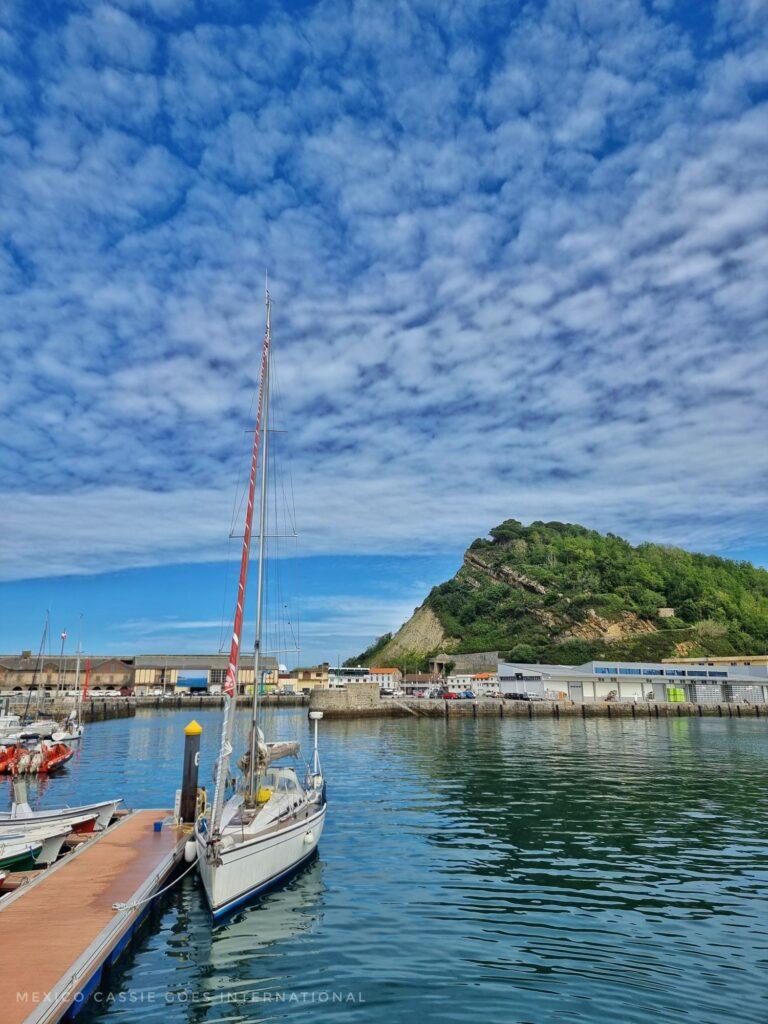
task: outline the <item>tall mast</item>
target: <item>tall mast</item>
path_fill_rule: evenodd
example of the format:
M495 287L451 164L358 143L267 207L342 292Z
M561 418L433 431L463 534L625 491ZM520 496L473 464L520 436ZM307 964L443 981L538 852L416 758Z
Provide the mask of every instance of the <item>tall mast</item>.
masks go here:
M79 618L78 635L78 639L75 682L74 686L75 692L74 710L76 713L76 721L78 726L80 725L81 713L81 703L79 687L80 671L82 646L83 614L81 613Z
M78 725L80 724L81 712L81 701L79 687L81 656L81 639L79 636L78 641L75 675L75 692L74 709L76 716L76 721Z
M265 399L270 340L268 329L265 334L261 360L256 419L252 452L240 571L228 667L224 686L225 710L220 749L217 766L212 816L212 830L215 835L219 830L232 745L237 698L237 681L252 527L256 480L258 466Z
M250 737L250 754L248 774L247 799L253 800L255 792L256 766L258 742L259 688L261 661L261 644L263 615L264 565L267 507L270 377L270 355L268 354L266 366L266 377L264 389L264 434L262 448L260 492L259 546L258 553L257 599L254 652L254 683ZM271 304L268 289L265 294L266 310L266 335L270 342L268 346L271 350Z
M58 670L56 694L57 698L60 698L63 677L64 655L64 649L67 637L67 632L65 629L61 634L61 647Z
M39 711L39 691L36 684L38 673L42 673L42 665L44 661L44 657L46 638L48 633L50 617L50 608L46 612L45 623L40 645L38 656L29 690L24 712L23 717L26 720L28 714L34 686L37 699L37 705Z

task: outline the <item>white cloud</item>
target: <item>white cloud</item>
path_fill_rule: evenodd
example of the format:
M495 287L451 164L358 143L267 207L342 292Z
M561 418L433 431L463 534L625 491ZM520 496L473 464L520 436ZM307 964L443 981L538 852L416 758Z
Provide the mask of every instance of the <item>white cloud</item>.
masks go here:
M566 2L519 13L486 4L478 11L420 2L386 5L325 0L294 20L286 14L241 25L194 24L191 4L126 0L122 5L96 4L53 25L28 25L10 8L0 26L8 87L8 132L0 135L0 166L8 199L2 207L0 415L0 573L7 578L221 557L225 547L234 478L243 448L262 328L261 283L265 265L272 277L282 451L292 455L305 551L425 552L461 546L503 518L562 518L628 534L707 548L765 543L767 448L762 404L768 311L768 108L759 101L768 63L766 20L755 6L723 2L705 56L668 11L651 13L639 2L582 5L578 27Z

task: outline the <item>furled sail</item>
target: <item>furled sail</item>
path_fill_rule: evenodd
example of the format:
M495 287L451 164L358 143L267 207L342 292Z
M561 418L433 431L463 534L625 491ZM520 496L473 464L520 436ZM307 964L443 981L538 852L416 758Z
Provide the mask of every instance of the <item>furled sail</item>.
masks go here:
M289 741L265 743L260 735L257 750L258 766L259 770L263 770L273 763L287 757L297 757L300 748L298 742ZM237 763L243 774L247 774L250 766L250 751L246 750Z

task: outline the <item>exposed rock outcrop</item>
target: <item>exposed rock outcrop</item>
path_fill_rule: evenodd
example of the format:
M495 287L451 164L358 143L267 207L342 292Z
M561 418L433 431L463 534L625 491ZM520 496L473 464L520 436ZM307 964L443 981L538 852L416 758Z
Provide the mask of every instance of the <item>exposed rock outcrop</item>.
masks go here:
M491 566L472 551L467 551L464 556L464 565L472 569L478 570L486 576L496 582L514 586L518 586L537 594L542 595L547 594L547 588L540 583L518 572L507 566L502 565L495 567Z
M576 639L588 640L619 641L643 634L655 633L658 629L652 622L642 619L632 612L623 612L616 620L611 620L599 615L592 609L588 609L585 620L572 626L561 634L559 640Z

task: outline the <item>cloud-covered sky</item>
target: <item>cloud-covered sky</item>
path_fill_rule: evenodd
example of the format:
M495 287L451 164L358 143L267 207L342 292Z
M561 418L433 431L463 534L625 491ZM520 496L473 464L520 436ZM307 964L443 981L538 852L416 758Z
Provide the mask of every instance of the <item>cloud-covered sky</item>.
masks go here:
M0 6L0 381L0 575L8 580L220 559L225 554L233 488L244 445L263 325L263 273L270 272L285 457L291 456L303 551L310 554L399 554L456 551L505 517L570 520L627 535L711 550L768 549L766 385L768 376L768 13L758 0L680 3L666 1L328 0L288 3L125 0L48 4L7 0Z

